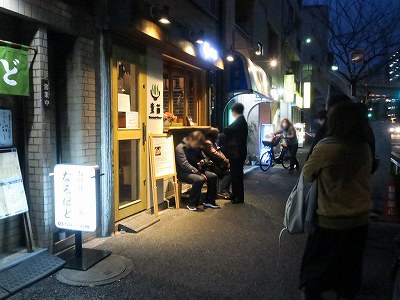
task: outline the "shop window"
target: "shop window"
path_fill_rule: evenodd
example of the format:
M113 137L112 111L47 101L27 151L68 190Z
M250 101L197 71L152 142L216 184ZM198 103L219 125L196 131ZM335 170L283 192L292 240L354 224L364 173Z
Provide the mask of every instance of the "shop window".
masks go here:
M178 118L174 125L188 125L190 119L195 124L206 123L206 120L201 120L199 113L200 109L204 104L201 91L202 87L201 82L201 71L198 70L171 64L164 64L163 96L164 112L171 112Z
M279 47L280 41L279 36L274 29L273 29L271 24L269 24L268 29L269 27L268 34L269 41L268 46L268 55L269 53L270 57L274 57L278 56L279 52Z

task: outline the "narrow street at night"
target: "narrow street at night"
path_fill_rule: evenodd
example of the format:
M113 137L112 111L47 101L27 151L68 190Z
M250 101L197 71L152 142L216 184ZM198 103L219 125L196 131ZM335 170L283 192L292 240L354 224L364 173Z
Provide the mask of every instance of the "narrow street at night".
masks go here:
M0 300L239 299L295 300L400 300L400 0L0 0Z
M192 212L185 210L168 210L161 214L161 221L138 234L124 234L109 238L97 247L131 259L134 265L132 273L127 277L109 285L92 287L70 287L59 282L52 276L43 280L13 296L11 299L27 299L34 300L57 299L89 300L94 299L269 299L300 299L300 293L297 288L300 262L303 253L306 236L283 233L279 263L279 246L278 239L282 224L285 203L289 194L297 179L297 173L290 174L280 167L275 167L264 173L257 169L247 174L245 182L246 192L246 202L242 205L233 205L226 201L219 201L223 209ZM393 261L391 241L399 230L399 226L377 223L372 223L369 240L365 258L364 281L362 290L357 300L388 299L390 292L390 269ZM306 150L301 150L303 159Z

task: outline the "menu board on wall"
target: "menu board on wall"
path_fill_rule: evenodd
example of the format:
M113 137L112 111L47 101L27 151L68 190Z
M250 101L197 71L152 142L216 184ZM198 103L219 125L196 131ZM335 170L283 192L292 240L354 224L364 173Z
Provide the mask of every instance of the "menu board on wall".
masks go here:
M7 109L0 109L0 147L4 148L7 147L11 147L13 146L12 123L12 115L11 110Z
M23 181L16 149L12 149L6 151L0 152L0 219L6 218L12 216L23 213L28 211L27 199L24 188Z

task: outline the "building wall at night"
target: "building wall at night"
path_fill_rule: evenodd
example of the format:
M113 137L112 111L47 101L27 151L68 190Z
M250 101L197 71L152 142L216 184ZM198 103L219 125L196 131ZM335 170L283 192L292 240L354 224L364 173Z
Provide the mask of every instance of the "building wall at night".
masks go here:
M143 52L145 73L143 89L154 84L163 85L163 65L166 53L173 59L195 65L202 73L203 91L201 95L204 109L199 112L202 125L209 125L211 107L208 103L212 97L209 87L217 73L221 75L222 67L212 65L192 49L199 47L194 41L200 31L204 32L203 38L222 55L223 49L219 42L222 35L220 24L220 1L168 1L164 0L144 1L107 1L97 1L94 7L93 1L65 0L46 1L34 0L0 0L0 17L6 24L11 17L16 23L9 27L19 29L13 34L3 26L0 30L0 39L32 46L39 50L34 62L32 73L32 96L18 100L22 108L15 107L14 122L21 127L21 134L15 142L19 151L35 241L39 247L52 248L53 244L68 237L70 233L57 229L54 224L54 202L52 177L48 176L56 163L87 164L98 164L106 175L109 185L102 184L102 209L100 213L101 225L97 234L109 235L114 228L113 185L112 166L108 158L113 156L112 137L106 135L113 131L109 120L111 115L103 116L103 109L110 109L111 80L109 72L113 45L124 47L129 52L139 50ZM24 234L21 216L0 221L0 253L24 245ZM162 27L150 13L149 6L161 7L168 6L172 25ZM51 106L44 108L42 101L41 78L49 78L51 87ZM163 133L163 120L146 120L145 116L142 120L147 126L147 133ZM160 33L158 39L132 25L140 19L145 21L143 29ZM0 96L0 107L13 106L15 97ZM114 34L118 26L136 33L131 35ZM148 90L143 109L153 100ZM151 207L150 191L146 203ZM25 113L22 107L23 101L27 103ZM147 34L145 39L137 38L141 34ZM117 26L109 20L121 22ZM146 181L150 187L150 178ZM163 201L163 194L158 197ZM109 163L108 168L103 162Z
M223 1L224 7L225 50L228 51L231 49L241 52L244 56L250 59L264 69L270 81L272 89L274 90L274 100L268 108L271 115L271 120L277 128L281 119L286 118L292 119L292 103L283 102L281 91L284 87L284 74L295 74L296 90L300 93L301 69L301 46L302 41L301 20L301 15L302 1L293 0L289 1L256 0L252 1L236 0L234 5L229 1ZM263 47L263 55L258 55L254 54L259 41ZM295 122L301 121L296 117L300 114L295 114ZM277 62L276 66L271 66L271 61ZM277 94L279 90L280 95Z
M312 92L313 97L312 110L314 114L325 107L326 99L328 95L329 85L327 80L323 75L331 71L332 61L328 45L329 32L326 26L327 22L329 22L328 10L328 6L313 5L308 6L304 6L302 12L303 18L302 27L303 35L305 40L309 39L310 43L304 43L302 52L303 68L303 78L312 82L313 91Z
M31 80L32 84L31 96L15 101L26 101L26 111L18 111L25 126L25 136L21 134L16 138L25 140L27 147L21 147L20 160L24 166L23 172L25 180L25 186L35 241L38 247L51 247L56 229L54 225L53 187L52 179L49 175L57 161L56 120L56 102L62 99L51 97L51 107L45 108L42 102L42 78L49 78L49 69L55 62L49 60L48 37L51 31L52 35L67 34L73 37L75 48L71 55L71 61L65 60L73 70L68 77L64 78L68 93L66 105L58 108L64 120L64 130L70 130L75 140L69 139L65 134L64 146L63 157L69 157L68 163L94 163L96 154L96 121L93 114L95 109L94 60L94 44L93 39L95 35L92 17L77 7L71 7L63 1L8 0L0 2L0 14L13 16L15 22L14 26L19 29L18 36L10 37L0 31L0 39L7 40L31 46L37 49L38 53L33 63ZM21 215L13 218L0 221L0 232L8 232L0 237L1 251L6 251L24 244ZM4 106L6 102L0 96L0 105ZM75 106L74 110L68 108L71 103ZM33 51L28 58L33 60ZM58 91L53 91L55 96Z

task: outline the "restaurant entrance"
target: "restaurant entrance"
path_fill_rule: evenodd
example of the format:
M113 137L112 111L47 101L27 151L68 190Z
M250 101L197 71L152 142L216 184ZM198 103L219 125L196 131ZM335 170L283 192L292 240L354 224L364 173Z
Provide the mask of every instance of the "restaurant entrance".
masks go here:
M115 222L147 209L146 181L147 171L146 122L146 78L144 60L142 55L120 48L114 47L113 56L111 63L112 108L113 145L114 185L114 200Z

